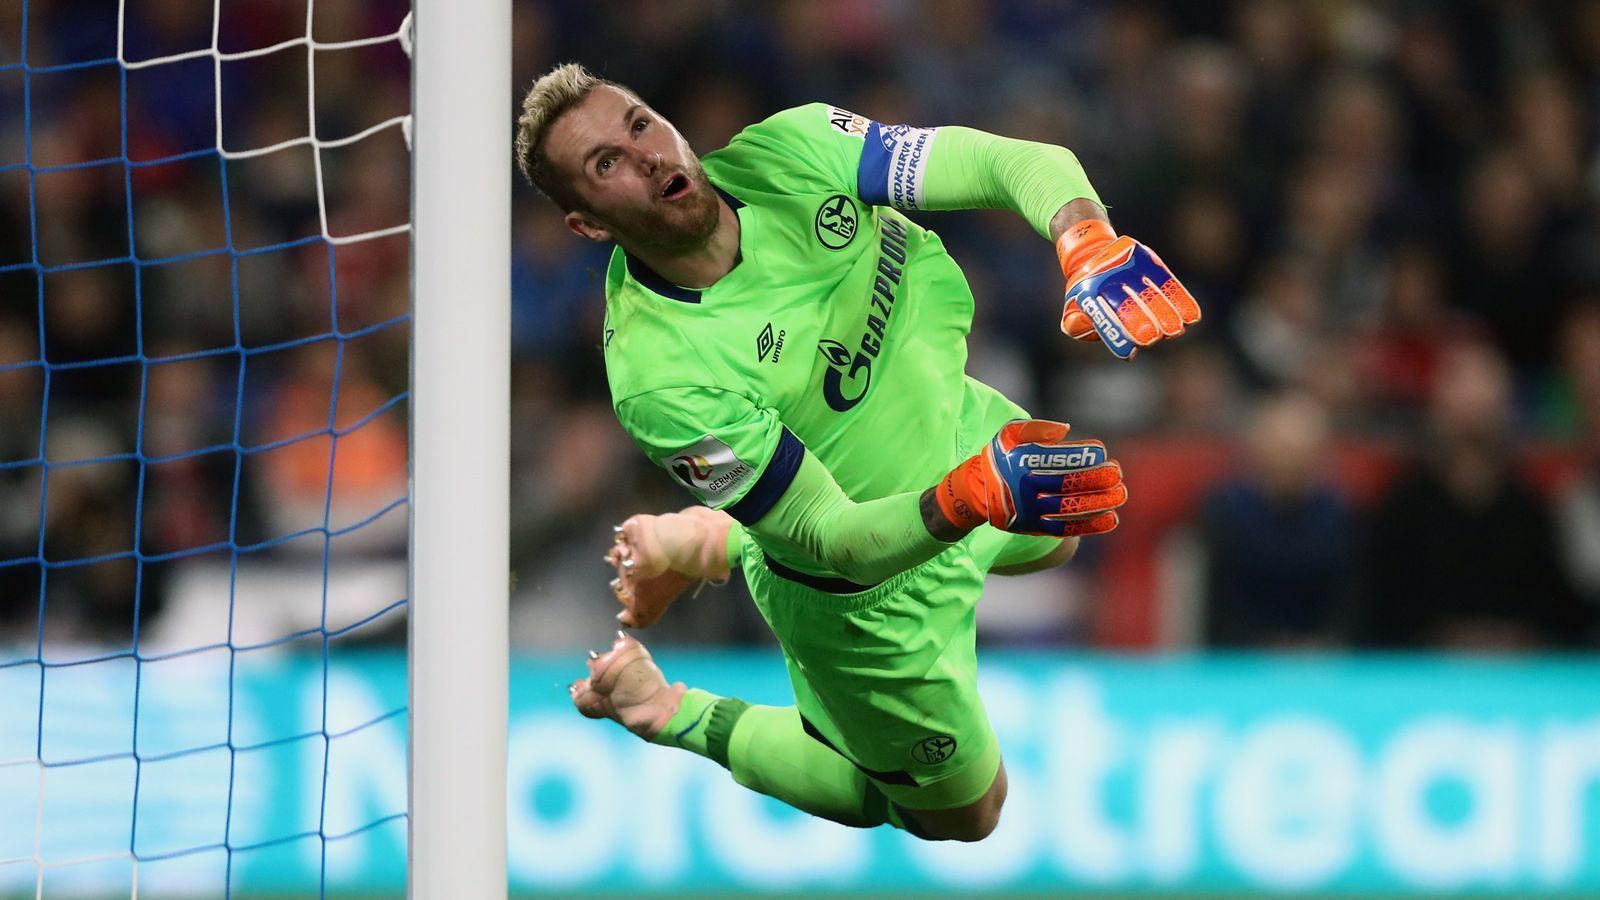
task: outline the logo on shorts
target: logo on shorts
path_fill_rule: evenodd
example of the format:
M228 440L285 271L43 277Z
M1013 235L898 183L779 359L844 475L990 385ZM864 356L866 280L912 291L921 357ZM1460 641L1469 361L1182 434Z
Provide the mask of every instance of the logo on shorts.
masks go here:
M815 222L815 232L818 239L825 247L831 250L843 249L851 243L858 227L858 214L854 201L846 194L835 194L826 199L818 209Z
M924 739L914 746L911 751L912 758L919 763L931 765L945 762L955 753L957 746L956 740L952 737L941 735L936 735Z

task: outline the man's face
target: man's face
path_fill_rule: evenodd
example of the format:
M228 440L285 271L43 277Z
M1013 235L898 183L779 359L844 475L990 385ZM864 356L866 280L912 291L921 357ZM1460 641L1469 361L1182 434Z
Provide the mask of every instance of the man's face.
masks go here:
M588 209L567 213L567 223L576 233L594 240L615 239L628 248L683 252L703 246L716 229L719 203L696 156L673 126L635 98L610 86L601 86L556 121L551 128L544 147L557 173L568 178Z

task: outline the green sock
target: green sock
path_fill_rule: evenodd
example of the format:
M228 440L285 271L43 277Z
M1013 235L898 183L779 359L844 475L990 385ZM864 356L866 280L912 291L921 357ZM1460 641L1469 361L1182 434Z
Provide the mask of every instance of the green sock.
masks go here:
M680 708L656 736L652 739L652 743L683 748L702 756L712 758L707 745L707 728L712 707L723 698L700 689L688 689L680 704ZM726 753L724 749L722 763L726 767ZM725 748L726 741L725 736L721 741Z
M711 759L728 768L739 784L780 800L803 811L852 827L871 827L886 824L916 833L914 828L908 828L902 812L849 761L805 733L796 707L754 706L736 698L724 698L696 689L688 691L678 712L653 742L681 747Z

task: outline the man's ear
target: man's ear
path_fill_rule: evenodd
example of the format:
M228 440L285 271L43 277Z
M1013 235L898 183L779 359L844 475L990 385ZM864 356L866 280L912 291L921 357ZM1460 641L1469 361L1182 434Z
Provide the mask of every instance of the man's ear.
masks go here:
M611 240L611 233L605 226L581 212L574 211L566 213L564 220L569 229L579 236L592 241L603 242Z

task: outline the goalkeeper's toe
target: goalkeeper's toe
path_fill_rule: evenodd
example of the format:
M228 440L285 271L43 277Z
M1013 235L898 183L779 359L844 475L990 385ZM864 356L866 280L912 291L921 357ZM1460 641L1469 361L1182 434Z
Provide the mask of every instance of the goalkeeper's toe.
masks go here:
M619 632L610 649L604 653L591 652L588 663L589 675L572 683L569 688L575 707L584 715L591 718L611 718L646 740L653 739L678 710L687 687L681 682L669 684L643 644L633 637Z
M625 627L648 627L657 621L678 596L694 583L694 578L671 569L656 532L657 515L635 515L614 528L615 536L613 545L606 555L606 561L614 567L616 575L609 584L615 596L624 608L616 617Z

